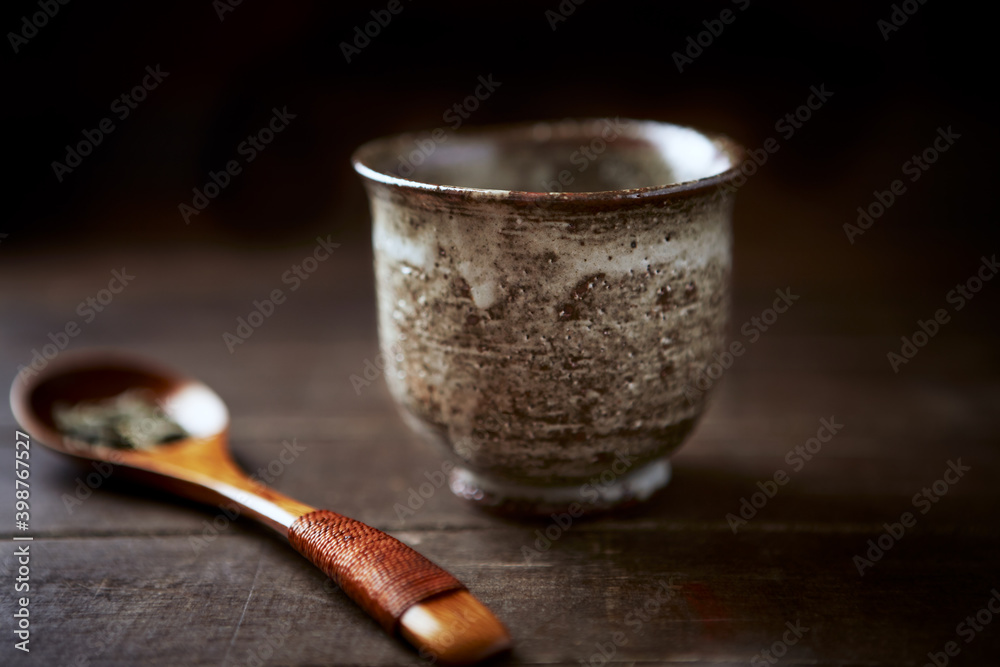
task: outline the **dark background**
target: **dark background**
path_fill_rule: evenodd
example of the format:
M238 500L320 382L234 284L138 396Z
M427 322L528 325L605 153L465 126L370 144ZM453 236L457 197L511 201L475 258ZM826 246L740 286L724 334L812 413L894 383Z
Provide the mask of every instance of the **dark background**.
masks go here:
M0 256L116 245L150 248L211 244L260 249L309 244L319 230L366 251L368 224L364 192L348 161L353 148L370 138L399 131L444 127L443 112L473 92L479 75L491 75L503 85L466 121L466 126L499 122L590 116L617 116L666 120L727 134L751 149L777 135L782 148L741 192L737 212L737 278L750 280L781 266L780 283L817 273L841 297L846 275L872 298L915 299L914 317L972 271L998 245L990 199L998 137L991 110L991 24L958 5L926 3L885 41L876 22L892 14L891 3L847 2L832 4L752 1L744 12L734 3L601 2L589 0L553 28L545 13L559 3L511 2L492 4L411 2L348 64L339 47L387 3L242 3L220 17L211 3L104 3L98 8L70 2L15 54L5 45L5 201ZM901 174L902 163L931 144L938 128L950 126L963 138L852 246L841 227ZM297 114L293 123L188 226L177 208L235 155L238 144L268 121L273 106ZM158 65L170 74L74 171L58 183L50 164L108 115L111 101L143 80L145 67ZM823 83L835 96L787 142L775 133L775 122L807 100L810 87ZM671 56L728 7L737 18L681 74ZM13 31L37 4L6 3L0 26Z
M544 13L559 2L543 3L403 2L404 10L348 65L338 46L387 3L241 3L220 20L211 3L69 3L15 54L4 39L5 84L6 252L91 243L193 243L209 240L240 245L293 242L317 229L364 236L363 193L349 166L350 151L362 141L382 134L442 126L442 112L474 91L477 76L491 74L503 84L468 120L468 125L574 116L624 116L672 121L728 134L750 148L774 134L774 122L806 100L810 86L824 83L836 95L755 179L802 204L795 216L748 187L741 211L746 219L794 217L794 225L842 246L834 233L877 188L885 189L909 156L929 145L938 126L953 126L963 139L864 239L868 254L883 243L917 245L929 241L940 251L952 249L958 236L984 243L995 241L987 205L997 135L990 111L991 24L957 5L928 2L886 41L875 23L892 13L890 2L813 3L752 1L746 11L727 1L691 3L584 2L553 31ZM285 106L298 116L292 126L192 224L185 227L176 206L235 154L238 143L265 123L273 106ZM171 75L71 174L58 183L50 164L109 112L110 101L141 81L145 66L158 64ZM671 57L727 6L738 18L680 74ZM35 2L10 2L0 20L5 33L21 26L21 17L39 10Z

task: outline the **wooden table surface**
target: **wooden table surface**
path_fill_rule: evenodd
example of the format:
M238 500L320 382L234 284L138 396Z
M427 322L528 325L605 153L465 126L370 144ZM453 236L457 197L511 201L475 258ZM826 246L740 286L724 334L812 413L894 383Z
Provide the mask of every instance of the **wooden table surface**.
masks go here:
M1000 358L991 321L1000 286L991 284L895 374L885 356L945 301L953 273L926 275L906 253L853 265L829 258L828 247L849 248L836 222L808 248L795 236L738 235L734 335L788 286L802 297L727 370L699 427L675 458L670 487L641 509L562 527L497 519L461 503L439 488L410 516L395 510L442 465L443 454L423 446L401 424L381 379L357 389L352 382L377 355L370 253L363 244L345 243L232 354L221 336L282 281L282 274L311 250L308 244L279 251L128 248L78 254L18 253L11 238L0 248L0 360L5 382L71 320L81 327L67 349L112 344L155 356L207 381L230 405L234 454L249 471L271 468L276 488L316 506L330 508L388 531L457 575L511 627L516 649L499 664L645 664L924 665L934 653L940 664L988 665L1000 660L1000 619L987 605L1000 610L1000 456ZM7 406L0 409L0 519L6 544L0 548L0 664L45 666L427 664L401 641L392 641L323 575L280 540L248 522L219 519L219 511L129 485L114 474L89 488L87 471L40 447L31 449L30 654L14 649L14 477L15 424ZM789 479L735 534L727 519L779 470ZM107 286L112 271L124 268L135 279L90 321L77 305ZM825 419L843 426L806 462L785 455L815 437ZM916 521L897 540L884 534L904 513ZM871 540L889 547L859 573ZM286 441L301 450L288 465L278 459ZM967 256L969 277L976 271L983 250ZM547 547L539 532L557 536Z

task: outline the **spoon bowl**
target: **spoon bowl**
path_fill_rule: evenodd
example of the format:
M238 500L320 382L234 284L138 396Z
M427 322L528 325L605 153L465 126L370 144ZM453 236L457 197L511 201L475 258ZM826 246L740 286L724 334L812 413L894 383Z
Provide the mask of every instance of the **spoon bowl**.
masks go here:
M333 512L315 509L249 478L231 458L228 448L229 413L222 399L208 386L149 359L110 350L91 350L63 354L26 382L15 378L10 397L14 417L35 439L53 450L81 459L110 462L135 478L197 501L210 504L236 503L241 513L273 529L331 578L391 634L400 634L422 652L446 664L471 664L510 648L510 637L505 627L459 581L409 547L381 531ZM140 390L189 435L184 438L142 450L89 444L59 431L55 418L56 406L111 399L129 390Z
M239 493L239 501L247 506L249 515L280 533L289 529L296 518L310 508L248 478L232 459L228 450L229 411L220 397L206 385L151 360L111 350L90 350L62 356L49 364L43 372L25 384L15 381L11 391L11 405L15 418L43 444L57 451L82 459L109 462L127 469L133 477L206 504L219 504L233 499L233 493ZM163 411L183 428L191 437L157 446L152 450L125 449L85 443L62 434L54 422L56 404L73 404L112 398L126 391L144 390Z
M144 389L175 419L196 426L197 431L185 426L185 430L200 437L221 436L227 430L229 419L225 405L215 392L200 382L179 376L170 369L143 358L127 355L111 350L94 350L83 353L66 353L50 363L42 373L27 382L14 383L11 392L11 404L18 422L32 430L50 448L86 458L96 458L87 452L92 446L78 447L59 432L54 419L54 408L57 403L73 403L111 398L130 389ZM191 395L204 397L205 405L178 399ZM212 419L206 420L199 415L208 415Z

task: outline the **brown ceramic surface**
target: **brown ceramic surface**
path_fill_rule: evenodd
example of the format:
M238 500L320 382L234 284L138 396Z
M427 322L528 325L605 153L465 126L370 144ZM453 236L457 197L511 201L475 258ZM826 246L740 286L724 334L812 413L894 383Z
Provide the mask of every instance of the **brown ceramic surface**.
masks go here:
M723 347L729 299L733 189L727 188L741 151L724 138L709 138L688 129L650 121L598 121L512 126L453 135L429 147L410 135L371 142L357 151L354 164L365 178L372 209L380 343L388 358L387 382L406 419L416 428L449 448L464 467L498 483L576 486L602 473L629 474L666 455L683 441L704 408L704 400L683 391ZM423 164L410 170L408 154L422 145Z

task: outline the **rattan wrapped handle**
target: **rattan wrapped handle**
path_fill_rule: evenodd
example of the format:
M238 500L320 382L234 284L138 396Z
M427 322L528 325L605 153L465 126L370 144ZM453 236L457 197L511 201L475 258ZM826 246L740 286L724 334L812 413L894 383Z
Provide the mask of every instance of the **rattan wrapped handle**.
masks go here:
M316 510L298 518L288 531L288 538L293 547L330 577L356 602L380 623L387 632L393 633L401 616L412 606L428 598L445 592L465 589L464 585L451 575L411 548L385 533L363 523L327 510Z

